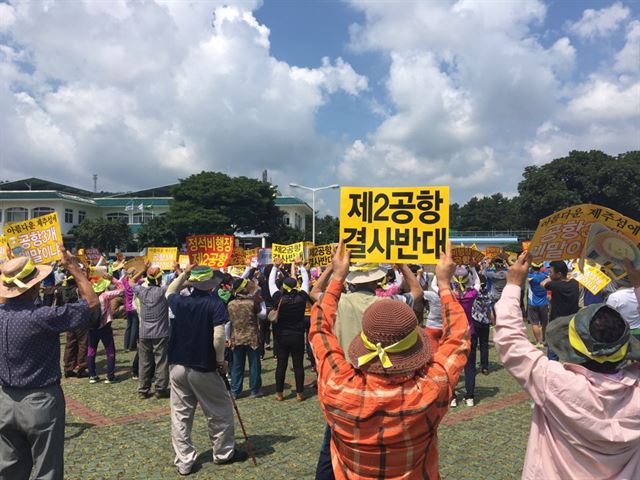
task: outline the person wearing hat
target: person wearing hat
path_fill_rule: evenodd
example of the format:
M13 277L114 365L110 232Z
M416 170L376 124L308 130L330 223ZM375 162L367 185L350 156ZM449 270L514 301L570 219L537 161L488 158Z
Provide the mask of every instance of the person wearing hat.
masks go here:
M464 366L469 348L468 322L462 308L451 292L450 284L456 265L447 253L442 253L436 271L442 305L443 335L438 351L432 354L428 336L418 324L413 308L402 302L385 299L371 303L364 312L361 331L351 342L347 351L343 350L333 328L344 282L348 278L350 255L341 240L332 262L333 277L325 293L312 309L311 341L318 365L318 396L324 416L330 428L332 465L335 478L352 480L376 478L396 479L403 478L439 478L437 428L447 410L453 389Z
M256 280L245 278L237 278L234 282L234 295L228 306L228 311L230 331L229 336L232 349L233 360L231 370L231 393L236 397L242 392L245 363L247 356L249 364L249 376L251 397L255 398L261 395L261 375L259 318L266 316L266 307L259 295L259 287Z
M64 369L64 374L65 378L75 377L84 378L88 376L87 369L88 328L82 328L66 332L66 339L63 357ZM79 298L78 290L75 278L69 274L62 280L59 291L60 295L57 301L59 306L69 303L77 303Z
M89 310L98 306L99 302L88 280L82 273L77 262L61 245L61 265L77 279L80 300L60 306L37 307L34 303L39 294L40 282L51 273L51 266L35 265L29 257L18 257L3 263L0 278L0 375L0 477L8 479L26 479L31 478L62 479L64 475L65 400L60 384L60 333L87 327L89 322Z
M544 348L545 337L548 320L548 302L547 291L541 284L549 277L546 273L541 271L543 263L531 262L530 271L527 278L528 284L528 291L527 295L528 299L527 318L532 327L532 331L536 341L536 348Z
M138 371L139 377L139 383L138 394L140 399L148 399L152 394L151 390L152 382L155 377L155 398L169 398L169 384L168 359L167 355L170 333L168 301L166 297L167 287L162 285L162 271L159 267L151 266L146 271L146 285L134 284L132 289L139 302L139 311L140 323L138 347L139 365Z
M496 306L497 318L494 337L496 349L504 366L532 398L534 405L531 428L522 475L522 479L636 479L640 470L640 365L640 342L630 334L629 327L619 313L605 304L593 304L568 315L555 318L547 328L547 342L559 357L559 362L550 360L529 342L519 303L520 293L528 274L530 258L525 251L509 270L506 286L501 299ZM636 271L638 282L640 288L640 271Z
M209 437L213 447L213 463L227 463L241 459L242 455L235 447L233 408L230 395L222 378L229 371L224 358L225 335L224 326L228 319L225 302L218 296L210 293L220 285L223 274L210 268L189 265L170 285L167 291L167 299L174 314L169 345L169 371L171 395L171 434L178 474L190 475L198 454L190 437L196 405L200 405L207 420ZM189 295L180 295L188 278Z
M498 301L506 284L507 269L504 258L496 257L491 262L490 268L486 268L481 272L487 279L491 281L491 287L490 291L491 297L494 303Z

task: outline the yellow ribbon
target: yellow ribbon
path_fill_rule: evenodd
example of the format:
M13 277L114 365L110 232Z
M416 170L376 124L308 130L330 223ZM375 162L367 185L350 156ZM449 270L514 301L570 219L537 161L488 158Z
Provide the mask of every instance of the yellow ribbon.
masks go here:
M292 292L295 289L283 283L282 286L284 290L288 293Z
M92 285L93 289L95 293L100 293L104 291L108 288L111 283L109 280L103 278L103 279Z
M370 263L368 264L356 266L350 266L349 271L354 272L367 272L379 268L379 264L374 263Z
M627 353L629 344L628 341L617 351L612 354L604 356L596 356L591 353L586 346L577 331L576 331L574 322L575 318L574 316L569 323L569 330L568 328L570 345L577 351L587 357L599 363L609 362L616 363L624 359Z
M154 280L157 280L161 278L164 272L160 271L154 276L147 275L149 279L150 278Z
M189 278L189 281L196 282L200 282L204 281L209 280L213 277L213 270L211 269L205 269L207 270L199 271L191 271L191 274Z
M27 277L35 271L36 267L32 260L29 258L22 270L13 277L8 277L2 273L2 281L6 284L12 284L16 285L20 289L28 289L27 285L22 282L21 280Z
M388 353L399 353L407 350L414 346L418 338L418 331L417 328L401 340L384 348L380 343L374 344L370 342L362 330L360 336L366 349L372 352L358 357L358 367L366 364L378 356L384 368L388 368L394 366L388 356Z
M466 281L468 277L468 276L461 277L455 276L453 278L455 282L459 285L460 291L464 292L466 289Z

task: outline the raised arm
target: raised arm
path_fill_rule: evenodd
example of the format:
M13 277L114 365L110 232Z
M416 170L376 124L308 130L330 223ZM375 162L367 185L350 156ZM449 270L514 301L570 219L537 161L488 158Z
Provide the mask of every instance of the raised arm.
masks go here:
M423 297L423 291L421 286L415 275L411 271L407 264L403 264L400 266L401 272L409 287L410 291L415 303L421 302Z
M308 273L306 269L303 265L300 265L299 268L302 279L302 281L301 290L307 292L305 293L309 293L309 277Z
M166 299L173 294L178 294L183 288L183 286L190 274L192 269L195 265L189 264L181 274L170 283L165 294Z
M476 291L480 292L481 284L480 279L475 267L472 266L470 269L470 274L473 281L473 287Z
M60 262L63 268L67 270L75 279L80 298L86 300L90 309L97 308L99 305L99 300L90 282L87 277L81 269L76 258L69 253L63 246L62 244L58 244L62 258Z
M276 277L277 273L279 270L279 266L275 262L270 272L268 282L270 295L273 297L274 294L279 290L277 286L276 285ZM277 258L274 262L278 260Z

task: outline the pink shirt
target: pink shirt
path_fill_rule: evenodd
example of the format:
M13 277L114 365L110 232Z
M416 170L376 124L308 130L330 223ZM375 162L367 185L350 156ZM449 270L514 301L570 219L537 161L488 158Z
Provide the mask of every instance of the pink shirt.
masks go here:
M606 375L590 371L582 366L551 361L529 341L519 304L520 287L507 284L496 307L496 324L494 338L496 349L505 367L516 379L532 398L535 404L522 478L534 480L571 479L638 479L640 475L640 367L636 364L623 369L620 375Z

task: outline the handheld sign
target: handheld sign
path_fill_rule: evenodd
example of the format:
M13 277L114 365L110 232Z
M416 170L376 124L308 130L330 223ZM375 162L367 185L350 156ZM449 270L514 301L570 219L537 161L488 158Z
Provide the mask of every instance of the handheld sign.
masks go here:
M34 263L39 264L46 264L62 259L57 244L62 242L62 237L58 220L57 213L52 213L28 220L6 224L2 229L12 256L26 256L31 258Z
M303 259L304 253L304 242L298 242L293 244L287 245L275 244L277 243L272 244L272 259L280 258L285 263L293 263L298 257Z
M226 267L232 254L234 243L234 235L197 235L186 237L187 251L191 264L196 263L200 265L218 269Z
M147 247L147 259L151 265L156 266L163 270L172 270L178 253L178 247Z

